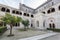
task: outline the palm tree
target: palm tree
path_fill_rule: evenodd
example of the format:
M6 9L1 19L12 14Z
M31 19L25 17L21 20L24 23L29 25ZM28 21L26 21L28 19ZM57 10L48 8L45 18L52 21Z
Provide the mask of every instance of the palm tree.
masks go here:
M6 13L6 14L2 19L5 23L10 25L10 35L7 36L13 36L12 32L12 28L14 23L18 23L21 22L22 18L20 17L13 16L10 14Z
M29 25L29 20L22 20L22 24L24 25L24 31L26 31Z

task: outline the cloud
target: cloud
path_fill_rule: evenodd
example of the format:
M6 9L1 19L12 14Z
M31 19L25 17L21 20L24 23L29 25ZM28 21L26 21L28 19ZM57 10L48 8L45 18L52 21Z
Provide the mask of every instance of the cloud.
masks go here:
M19 7L20 0L0 0L0 3L6 5L13 7L18 9Z
M47 1L48 0L25 0L24 4L25 4L30 7L34 8L34 9L40 5L41 5Z
M6 5L16 8L19 8L19 3L21 2L32 8L35 8L42 4L46 1L48 0L0 0L0 3Z

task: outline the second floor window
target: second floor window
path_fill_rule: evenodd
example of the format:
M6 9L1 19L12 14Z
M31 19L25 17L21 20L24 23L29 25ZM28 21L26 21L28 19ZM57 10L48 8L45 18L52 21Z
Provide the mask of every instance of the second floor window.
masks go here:
M1 11L5 12L5 8L3 7L2 6Z
M22 15L22 12L20 12L20 15Z
M50 10L48 10L47 12L49 15L50 11Z
M60 11L60 6L58 8Z
M45 12L41 12L44 14L45 14Z
M10 12L9 8L8 10L7 8L6 12Z
M26 15L29 16L29 14Z
M26 16L26 13L24 13L24 16Z
M55 12L55 8L53 8L52 7L51 12Z
M17 12L16 10L16 14L19 14L18 10Z
M13 10L12 13L15 13L15 10Z
M32 18L35 16L31 15Z

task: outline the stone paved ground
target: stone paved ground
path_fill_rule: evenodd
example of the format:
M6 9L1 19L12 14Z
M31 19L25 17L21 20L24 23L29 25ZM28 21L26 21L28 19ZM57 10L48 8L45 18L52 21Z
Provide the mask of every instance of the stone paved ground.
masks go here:
M18 39L30 37L43 34L48 33L43 31L38 31L34 30L36 31L32 30L26 31L23 32L18 30L18 28L16 29L17 28L13 28L13 33L16 34L12 37L7 37L8 33L9 35L9 30L7 30L1 37L0 35L0 40L18 40Z
M58 34L57 35L46 38L40 40L60 40L60 33Z

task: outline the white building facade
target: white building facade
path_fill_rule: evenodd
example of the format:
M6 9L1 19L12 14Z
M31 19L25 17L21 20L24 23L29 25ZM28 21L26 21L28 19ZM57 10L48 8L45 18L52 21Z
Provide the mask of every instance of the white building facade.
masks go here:
M48 0L48 1L37 8L35 9L29 7L25 5L20 3L20 5L19 9L17 9L4 5L0 4L0 15L3 16L7 13L5 12L7 12L13 15L20 17L25 20L26 19L30 20L29 21L29 25L30 23L29 28L43 29L52 28L56 28L60 29L60 0ZM18 27L23 28L24 27L22 23L16 23L15 26L20 26Z

